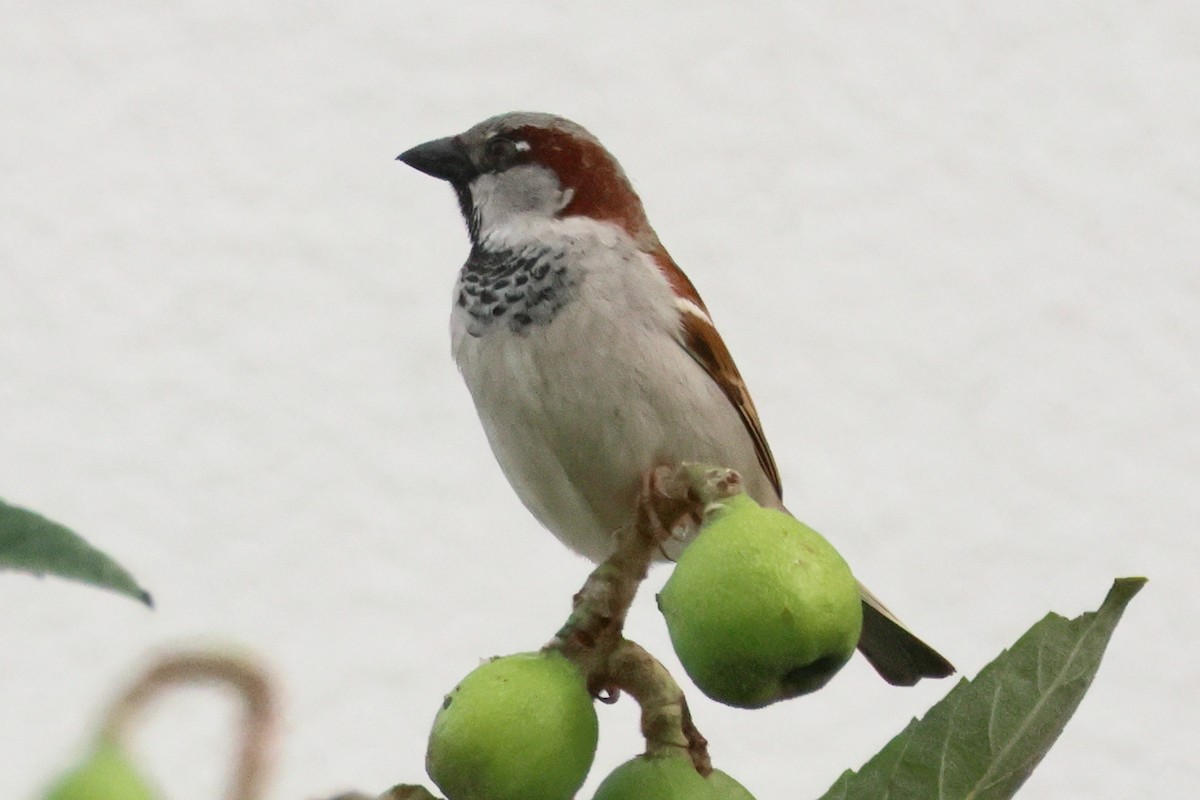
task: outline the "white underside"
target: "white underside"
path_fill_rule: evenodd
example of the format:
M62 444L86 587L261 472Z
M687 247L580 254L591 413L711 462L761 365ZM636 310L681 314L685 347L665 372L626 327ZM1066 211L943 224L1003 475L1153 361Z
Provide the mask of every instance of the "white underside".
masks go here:
M758 463L751 439L728 399L674 337L678 316L670 288L658 269L616 227L580 218L562 220L533 219L493 231L490 237L518 250L535 242L558 241L573 251L567 261L577 271L577 295L549 324L533 326L518 334L498 323L479 338L466 333L466 313L456 307L451 322L453 355L465 379L496 458L519 497L539 521L572 549L596 561L610 554L614 530L631 523L642 474L656 464L688 460L732 467L742 472L749 493L763 503L778 504L778 498Z

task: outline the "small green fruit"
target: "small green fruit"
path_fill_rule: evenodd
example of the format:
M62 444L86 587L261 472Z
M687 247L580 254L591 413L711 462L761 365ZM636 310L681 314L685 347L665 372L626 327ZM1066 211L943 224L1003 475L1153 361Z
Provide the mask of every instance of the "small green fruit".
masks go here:
M433 723L426 758L427 773L450 800L570 800L582 785L595 755L598 738L598 720L584 680L577 668L560 653L540 652L505 656L485 663L466 676L445 699Z
M824 685L852 656L861 633L862 613L857 583L845 561L822 536L784 512L762 508L743 493L724 501L723 507L712 512L697 537L683 553L658 598L675 650L690 678L708 697L732 706L754 708L813 691Z
M739 783L718 769L705 779L698 774L689 758L680 753L656 756L642 755L624 763L609 774L597 789L594 800L754 800L753 796Z
M155 795L146 784L122 749L114 742L102 738L97 743L91 755L81 764L60 778L45 795L45 800L155 800Z
M714 770L708 780L715 794L716 800L756 800L752 794L743 786L729 775L719 770Z

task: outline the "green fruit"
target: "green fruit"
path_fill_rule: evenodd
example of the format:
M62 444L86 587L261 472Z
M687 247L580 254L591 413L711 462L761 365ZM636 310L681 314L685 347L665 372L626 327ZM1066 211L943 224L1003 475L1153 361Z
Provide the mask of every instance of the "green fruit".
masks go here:
M688 757L682 753L656 756L643 755L626 762L609 774L597 789L594 800L754 800L753 796L735 780L717 769L707 778L701 777Z
M106 739L100 739L89 757L80 765L60 778L45 795L45 800L155 800L155 796L138 773L128 757L116 743Z
M598 737L598 720L584 679L576 667L558 652L522 653L494 659L468 674L446 698L433 723L426 758L427 773L450 800L570 800L582 784L594 758Z
M743 786L729 775L719 770L715 770L708 778L709 783L714 791L716 800L755 800L754 796Z
M658 598L675 651L689 676L708 697L732 706L754 708L813 691L824 685L852 656L861 632L862 612L857 583L844 560L822 536L784 512L762 508L742 493L724 502L723 507L713 511L697 537L683 553Z

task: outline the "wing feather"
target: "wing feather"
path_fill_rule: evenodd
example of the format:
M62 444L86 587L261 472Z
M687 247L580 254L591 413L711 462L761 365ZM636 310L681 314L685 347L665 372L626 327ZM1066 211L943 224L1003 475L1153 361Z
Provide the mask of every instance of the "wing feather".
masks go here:
M680 344L718 386L736 410L752 440L759 464L781 498L782 490L778 469L764 434L756 408L728 349L718 333L700 296L690 281L665 251L659 251L653 257L676 293L680 320L677 337Z

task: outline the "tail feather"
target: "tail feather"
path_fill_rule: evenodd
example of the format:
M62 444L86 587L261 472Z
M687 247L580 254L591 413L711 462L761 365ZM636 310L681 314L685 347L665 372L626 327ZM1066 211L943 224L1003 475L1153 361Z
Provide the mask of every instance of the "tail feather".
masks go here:
M954 666L936 651L913 634L868 590L859 583L863 612L863 625L858 648L868 661L885 680L894 685L905 686L915 685L922 678L943 678L956 672Z

